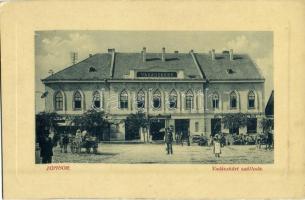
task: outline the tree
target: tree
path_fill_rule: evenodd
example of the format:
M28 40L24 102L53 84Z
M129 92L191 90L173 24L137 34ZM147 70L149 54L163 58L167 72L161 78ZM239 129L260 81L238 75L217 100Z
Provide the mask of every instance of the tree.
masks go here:
M274 121L273 119L264 117L261 121L260 124L261 128L263 129L263 133L267 133L269 131L273 129L274 125Z
M90 133L98 137L101 139L103 134L103 130L108 123L106 119L105 118L105 113L102 111L97 111L93 109L86 111L83 115L79 116L75 116L73 120L72 121L74 124L76 126L82 129L82 130L86 130Z
M139 112L135 114L131 114L126 118L126 122L125 120L127 126L126 130L131 138L136 138L140 139L140 128L145 128L147 129L150 123L149 119L148 118L145 114L146 113ZM148 135L147 135L143 137L146 138L144 137L148 138Z
M242 127L248 126L247 125L247 115L242 113L233 113L231 114L223 114L222 119L223 125L224 123L224 128L231 130L236 130Z
M55 133L59 132L58 131L58 127L59 127L57 122L60 118L60 117L57 113L53 112L50 113L46 112L41 112L35 115L37 116L35 118L36 122L36 141L39 141L43 136L45 132L46 131L47 131L51 128L55 129ZM54 137L55 140L58 139L58 135L57 134Z

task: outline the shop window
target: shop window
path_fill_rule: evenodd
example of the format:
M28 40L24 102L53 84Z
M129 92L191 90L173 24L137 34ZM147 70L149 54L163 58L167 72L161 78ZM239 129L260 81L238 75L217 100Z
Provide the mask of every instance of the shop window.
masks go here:
M256 133L257 131L257 119L255 118L248 118L247 121L247 133Z

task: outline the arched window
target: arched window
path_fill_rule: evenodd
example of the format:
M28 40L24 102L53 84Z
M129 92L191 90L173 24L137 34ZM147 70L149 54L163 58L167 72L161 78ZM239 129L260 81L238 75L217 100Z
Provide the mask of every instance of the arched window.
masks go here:
M232 109L236 109L237 107L237 97L236 92L232 91L234 92L231 92L230 97L230 108Z
M126 90L123 90L120 95L120 108L123 109L127 109L128 107L128 95Z
M55 101L55 110L60 111L64 110L63 109L63 96L61 92L56 92L55 95L55 99L54 97Z
M250 91L248 94L248 108L250 109L254 109L255 107L255 95L253 91Z
M76 110L80 110L82 107L82 97L79 91L76 91L73 96L73 102L75 111Z
M161 94L159 90L156 90L153 94L153 108L159 109L161 106Z
M137 95L137 108L140 109L144 109L145 107L145 93L141 90L140 90Z
M219 107L219 95L216 93L214 93L212 97L212 101L213 109L218 109Z
M190 89L186 94L186 105L185 103L186 107L186 110L191 110L193 107L193 97L194 99L193 93Z
M101 104L101 97L99 92L97 91L96 90L93 94L93 107L96 108L101 108L102 107Z
M169 108L172 109L176 109L177 107L177 92L174 90L173 89L170 93L169 98Z

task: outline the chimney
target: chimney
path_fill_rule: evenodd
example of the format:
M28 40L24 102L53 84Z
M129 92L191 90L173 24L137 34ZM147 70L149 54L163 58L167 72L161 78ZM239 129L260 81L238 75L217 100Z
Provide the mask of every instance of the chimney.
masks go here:
M78 60L78 52L70 52L71 61L72 65L76 64Z
M92 57L92 54L89 54L89 57Z
M144 62L146 62L146 47L143 47L142 53L143 61Z
M215 60L215 49L212 49L211 54L212 61L213 60Z
M108 54L109 53L115 52L115 49L113 48L109 48L108 50Z
M178 54L180 52L177 50L173 52L176 54Z
M162 61L165 62L165 47L163 47L162 50Z
M192 50L191 48L190 53L193 54L194 52L193 48Z
M234 60L233 49L230 49L229 53L230 61L233 61Z

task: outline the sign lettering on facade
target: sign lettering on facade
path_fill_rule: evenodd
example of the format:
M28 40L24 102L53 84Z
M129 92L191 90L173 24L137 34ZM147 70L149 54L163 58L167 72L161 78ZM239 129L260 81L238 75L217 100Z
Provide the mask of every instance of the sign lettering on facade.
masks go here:
M137 77L159 77L163 78L161 77L168 78L176 78L177 76L177 72L137 72Z

